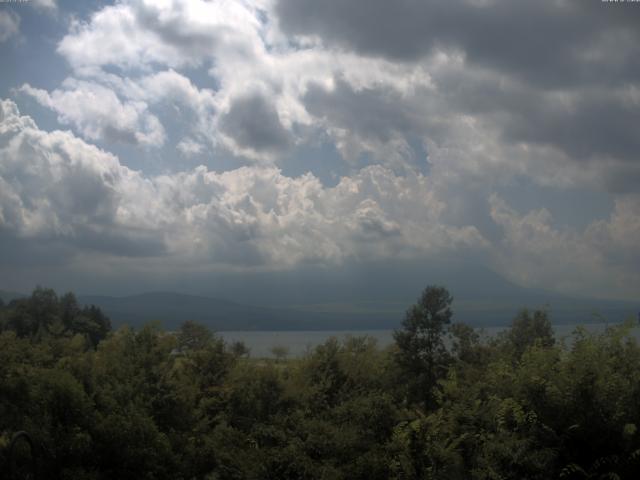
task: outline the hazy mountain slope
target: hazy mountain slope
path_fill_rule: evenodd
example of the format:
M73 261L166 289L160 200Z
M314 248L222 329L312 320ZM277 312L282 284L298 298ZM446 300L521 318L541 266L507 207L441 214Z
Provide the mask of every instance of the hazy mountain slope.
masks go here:
M183 321L192 320L203 323L216 330L312 330L396 328L400 323L407 308L414 303L425 286L435 284L446 286L454 296L454 320L463 321L476 326L496 326L508 324L520 308L549 307L553 323L618 322L629 316L638 317L640 302L575 298L554 293L520 287L486 268L464 266L448 263L389 262L329 269L310 267L293 272L275 272L221 276L201 286L202 296L167 292L156 292L120 297L109 296L79 295L80 303L98 305L110 316L115 326L126 324L138 325L158 319L167 329L176 329ZM0 297L6 300L19 297L20 293L0 291Z
M614 323L629 315L637 315L640 303L572 297L518 286L486 268L452 263L420 262L382 262L374 264L328 269L313 267L293 272L266 273L234 277L230 275L210 286L206 293L240 302L250 293L252 303L309 314L325 313L330 319L341 315L346 323L363 323L369 328L398 325L405 311L417 298L425 286L433 284L446 286L454 296L454 318L475 325L502 325L509 322L520 308L549 307L554 323L585 323L599 321L597 314Z
M454 296L454 319L478 326L495 326L508 324L521 308L549 308L553 323L618 322L629 316L637 315L638 306L632 302L575 298L520 287L508 282L493 272L480 269L451 270L444 272L433 268L398 278L389 270L351 272L347 275L325 272L320 275L309 275L304 278L279 273L271 277L244 279L244 286L235 285L232 276L224 288L219 289L216 296L200 296L161 292L124 297L80 296L81 303L99 305L113 320L116 325L124 323L138 325L151 320L160 320L166 328L175 328L186 319L204 323L216 330L312 330L396 328L400 323L406 310L415 300L425 285L442 284L447 286ZM241 303L248 295L240 295L242 287L247 291L260 292L250 299L255 303L262 301L263 306L251 306ZM222 300L218 297L233 298L235 288L240 298L236 301Z
M150 321L160 321L165 328L173 329L178 327L183 321L190 320L204 323L216 330L228 328L247 329L255 329L267 325L271 325L275 328L282 328L286 326L281 318L268 309L251 307L220 299L166 292L155 292L123 297L93 296L80 296L79 301L84 304L93 304L98 306L110 316L115 325L126 324L138 325Z

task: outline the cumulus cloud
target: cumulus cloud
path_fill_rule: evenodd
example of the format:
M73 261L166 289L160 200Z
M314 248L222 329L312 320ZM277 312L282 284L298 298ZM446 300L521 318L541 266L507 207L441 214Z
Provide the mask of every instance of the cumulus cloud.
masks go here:
M391 153L403 140L375 139L376 131L366 136L347 138L338 126L322 124L322 112L309 112L304 96L311 86L333 85L339 76L353 88L367 88L377 84L406 93L416 85L428 82L428 76L419 68L399 66L383 60L364 59L354 55L310 47L299 49L280 36L266 5L255 2L167 2L160 5L142 2L125 2L104 8L92 16L88 22L75 25L59 44L58 50L74 68L76 75L118 88L121 95L144 96L144 102L158 101L170 84L185 91L185 77L174 70L196 65L206 66L219 86L203 104L213 106L207 114L210 143L224 146L236 155L255 160L277 160L277 154L307 139L309 132L319 128L330 133L341 144L352 146L350 150L372 152L379 145ZM152 71L159 68L170 69L160 73Z
M134 205L136 195L145 187L137 174L120 166L116 157L88 144L67 132L45 132L39 129L30 117L21 116L15 104L8 100L3 100L0 109L0 148L2 159L0 163L0 177L2 184L2 200L0 204L0 228L5 235L24 239L28 241L61 239L80 248L112 250L119 255L154 253L164 249L143 225L148 225L146 214L130 221L127 214L129 207L122 206L121 201Z
M222 116L219 123L221 130L228 138L232 145L232 149L240 151L248 151L247 155L251 156L255 153L265 152L270 153L279 153L287 149L291 142L288 132L282 125L275 107L262 95L255 93L243 97L233 102L229 111Z
M614 296L623 297L637 295L637 286L640 282L638 267L639 250L636 241L632 240L639 233L640 197L636 195L617 202L614 211L609 219L593 222L583 231L553 225L552 216L547 209L534 210L521 214L507 204L505 200L494 194L490 197L491 216L503 230L504 236L493 250L493 257L501 272L521 284L547 289L551 286L561 291L574 294L586 291L599 297Z
M258 20L251 2L233 2L229 1L209 2L203 0L155 2L148 0L125 1L103 8L92 15L89 22L77 22L72 25L71 32L59 43L58 50L77 69L89 69L108 64L123 68L148 69L155 64L167 65L171 67L196 66L214 55L219 49L232 50L236 55L251 56L256 43Z
M343 84L334 90L324 89L321 103L307 105L312 109L330 110L336 124L360 108L379 108L378 114L351 115L349 139L362 138L364 130L369 137L384 140L397 124L402 133L418 131L425 141L436 145L451 144L468 119L474 122L476 130L483 130L478 139L509 172L518 161L510 154L524 145L528 150L547 151L540 159L528 154L527 173L536 178L550 154L559 163L574 162L564 180L582 178L581 169L590 169L600 180L600 187L612 191L628 191L631 183L623 181L631 173L636 179L639 171L635 129L639 114L637 89L640 71L631 59L639 54L640 35L634 25L640 18L640 10L630 5L614 8L600 2L565 2L545 1L528 4L502 1L408 2L391 3L382 1L318 2L279 0L275 9L283 32L298 38L316 38L328 48L337 48L406 65L423 65L430 77L432 89L411 92L396 90L394 96L409 99L399 108L396 101L382 107L389 90L377 85L370 100L363 99L363 92ZM400 125L398 113L404 116ZM310 100L318 97L317 90Z
M110 75L97 80L108 84L131 102L141 102L148 106L151 111L165 108L165 116L170 116L172 121L181 121L188 134L200 139L201 144L205 143L211 146L215 146L217 142L216 128L217 112L220 107L214 91L206 88L199 88L192 83L190 79L170 69L135 78L121 77Z
M456 0L444 3L436 1L413 1L387 2L383 0L325 1L301 0L277 0L275 9L284 32L299 36L319 36L324 43L358 51L366 55L382 56L400 61L416 61L440 49L461 51L472 63L492 67L525 80L550 86L596 81L614 76L623 85L630 77L637 79L640 71L631 59L638 54L638 31L636 27L640 13L632 4L613 8L597 0L584 2L547 0L530 3L502 0L488 1ZM614 56L602 55L602 42L620 41ZM598 68L598 64L609 66L607 74Z
M640 197L637 193L624 195L616 199L613 212L608 220L599 220L592 223L587 230L586 235L606 256L608 261L615 265L636 272L640 271L640 233Z
M638 10L634 5L548 0L527 3L502 0L313 2L305 0L177 1L121 0L73 23L56 48L71 68L73 76L48 92L26 84L20 89L57 114L59 121L85 140L160 147L153 155L166 157L167 175L155 176L129 170L118 160L67 133L43 132L33 125L21 131L40 132L21 144L32 145L36 138L59 138L57 145L84 144L86 158L111 158L109 179L129 178L108 183L101 212L92 231L113 233L93 236L62 211L62 197L47 193L39 202L29 203L9 179L21 178L26 172L6 169L2 184L3 224L18 236L85 239L77 245L100 244L104 252L155 242L148 250L183 265L229 264L268 268L310 262L343 262L347 259L431 255L466 251L522 283L571 291L606 289L606 285L640 284L632 268L639 256L632 239L637 233L637 186L640 181L640 158L635 125L640 121L640 69L634 60L639 54ZM521 213L511 199L490 194L524 180L537 187L607 192L614 207L610 217L597 219L583 229L556 224L552 206ZM331 188L311 174L289 178L277 167L297 162L296 172L313 171L324 155L303 153L317 148L338 153L342 176ZM206 158L213 166L220 157L247 167L222 173L205 167L183 172L184 158ZM56 147L61 163L72 161L71 147ZM33 121L16 113L6 116L5 125ZM71 186L92 185L92 174ZM3 146L15 157L26 154ZM90 191L103 192L97 184Z
M473 126L477 158L447 168L461 174L468 165L473 176L486 171L485 182L495 179L494 165L502 170L501 176L526 174L539 183L583 181L613 192L628 191L640 173L634 127L639 119L637 86L640 70L630 59L637 57L640 42L634 26L640 11L631 5L614 6L593 2L559 2L548 0L528 5L506 1L398 2L292 2L288 0L227 2L126 0L99 10L85 22L75 23L57 47L79 76L110 84L117 80L145 91L141 77L155 78L154 70L168 68L157 84L175 82L182 74L174 71L197 66L207 69L218 86L207 94L208 111L198 115L199 133L213 147L224 147L235 155L255 160L276 161L285 148L328 137L348 163L365 154L393 166L415 160L415 141L443 150L461 151L466 145L453 143ZM548 166L559 163L563 179ZM150 93L143 100L151 104Z
M58 113L58 120L63 124L72 124L88 140L102 140L134 144L161 146L165 138L165 132L158 118L148 113L146 103L139 101L122 102L112 90L96 83L71 79L65 81L62 89L56 89L50 93L45 90L35 88L27 84L21 86L20 91L34 98L41 104Z
M361 170L356 176L343 178L335 187L326 188L311 173L290 179L274 167L245 167L222 173L211 172L204 167L181 173L151 177L123 166L116 157L86 143L67 132L46 132L39 129L30 117L21 116L14 102L4 100L0 117L2 198L0 213L1 225L6 234L42 242L64 239L82 250L95 249L113 255L143 256L148 255L182 258L185 264L197 263L261 266L276 268L306 262L341 262L348 258L406 257L452 251L458 248L483 248L484 240L474 227L451 227L437 221L444 206L432 195L430 181L422 175L399 177L384 167L374 166Z

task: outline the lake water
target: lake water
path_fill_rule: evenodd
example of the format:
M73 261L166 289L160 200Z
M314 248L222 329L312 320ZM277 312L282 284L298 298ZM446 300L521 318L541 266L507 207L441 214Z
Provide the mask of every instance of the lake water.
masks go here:
M380 347L384 348L393 342L393 330L360 330L356 331L237 331L217 332L228 342L243 341L250 350L250 356L256 358L273 356L271 349L277 346L287 347L290 356L299 357L332 337L343 339L349 336L368 336L374 338ZM570 337L577 325L572 324L568 325L554 325L553 329L558 339ZM582 325L590 332L603 332L609 324L601 323ZM481 332L484 337L494 336L507 327L485 327ZM640 328L635 327L633 333L636 338L640 340Z

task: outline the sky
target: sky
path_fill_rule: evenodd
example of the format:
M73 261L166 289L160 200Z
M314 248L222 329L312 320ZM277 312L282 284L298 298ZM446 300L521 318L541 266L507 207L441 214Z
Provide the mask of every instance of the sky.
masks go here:
M122 294L159 288L205 292L208 280L322 269L343 271L369 264L448 263L485 268L518 285L570 295L633 300L640 294L640 2L604 2L600 0L451 0L446 2L407 0L122 0L117 2L30 0L0 2L0 289L26 291L38 284L93 293Z

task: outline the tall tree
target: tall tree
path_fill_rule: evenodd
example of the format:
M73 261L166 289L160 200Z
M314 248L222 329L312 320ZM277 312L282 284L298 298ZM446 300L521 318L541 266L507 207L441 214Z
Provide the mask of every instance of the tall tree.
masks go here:
M522 309L514 319L510 328L505 335L509 345L513 348L514 358L519 359L527 348L537 343L544 347L552 347L555 343L555 338L547 310L536 310L531 313L526 309Z
M182 324L178 333L178 347L184 352L202 350L212 345L214 338L213 334L205 325L189 320Z
M453 298L445 287L437 286L428 286L423 292L417 302L407 312L401 329L394 332L394 339L398 348L396 357L399 364L407 376L410 400L421 401L426 408L432 408L435 404L435 390L438 380L444 377L449 361L449 355L444 344L444 336L453 314L451 308Z

